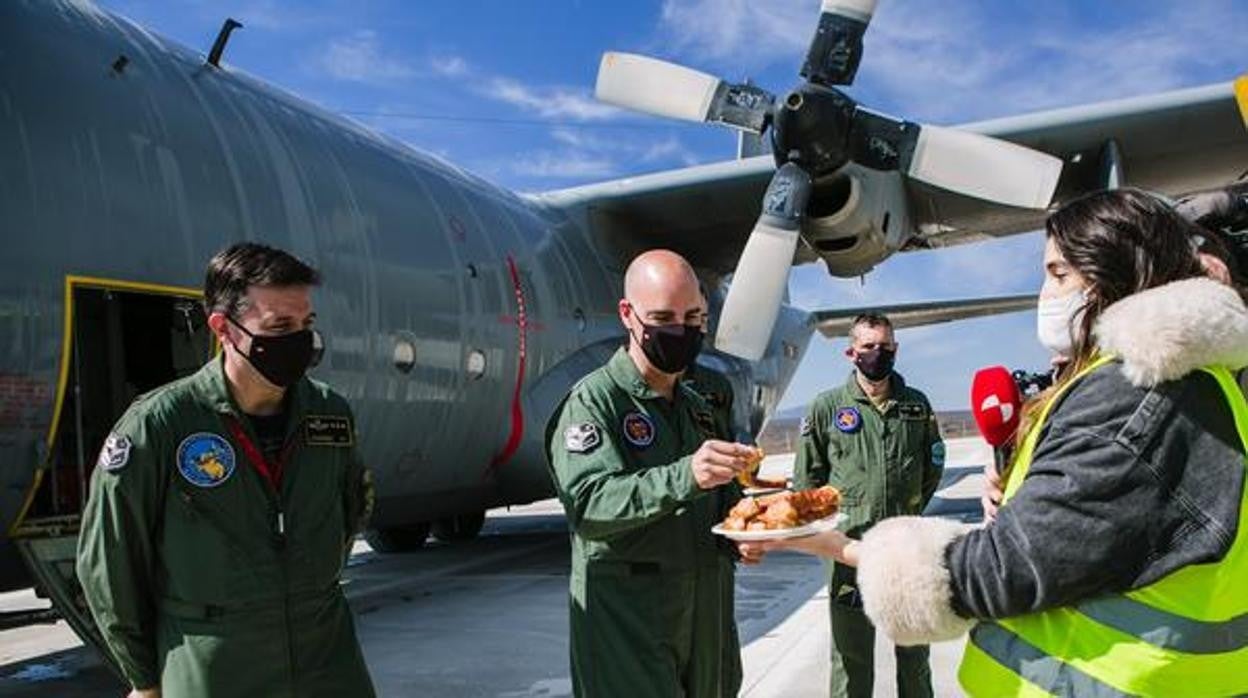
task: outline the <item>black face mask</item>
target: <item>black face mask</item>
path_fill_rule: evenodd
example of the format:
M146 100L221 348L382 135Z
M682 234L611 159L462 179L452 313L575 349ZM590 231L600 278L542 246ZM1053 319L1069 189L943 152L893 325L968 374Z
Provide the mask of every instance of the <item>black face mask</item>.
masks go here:
M703 346L704 334L701 327L682 324L666 325L648 325L639 321L643 329L642 336L638 342L650 363L662 372L675 374L685 370L691 365Z
M892 373L896 354L895 350L878 347L869 351L861 352L856 355L854 362L859 371L864 377L873 382L882 381Z
M231 323L251 338L251 345L248 353L239 352L268 382L280 388L286 388L298 381L306 372L311 363L314 353L313 330L306 329L275 336L257 335L249 331L238 322L227 316Z

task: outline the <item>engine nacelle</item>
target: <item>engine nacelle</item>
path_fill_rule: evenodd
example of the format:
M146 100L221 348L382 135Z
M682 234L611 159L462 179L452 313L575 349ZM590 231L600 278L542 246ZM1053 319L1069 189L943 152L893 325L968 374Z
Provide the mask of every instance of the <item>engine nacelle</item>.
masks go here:
M825 262L830 274L840 277L852 277L862 275L901 248L913 234L905 186L900 173L875 171L850 164L833 175L815 183L802 231L804 239Z

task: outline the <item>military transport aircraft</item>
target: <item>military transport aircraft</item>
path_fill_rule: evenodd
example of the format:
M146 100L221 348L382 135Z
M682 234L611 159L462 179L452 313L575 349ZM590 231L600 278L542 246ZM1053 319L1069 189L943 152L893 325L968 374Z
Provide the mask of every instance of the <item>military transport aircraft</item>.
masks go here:
M267 241L293 251L321 269L327 282L318 292L318 324L326 329L315 374L348 395L357 413L362 451L377 476L378 503L370 539L382 551L417 548L431 531L444 541L476 535L486 508L548 497L552 491L543 456L544 423L572 383L605 361L624 336L615 313L625 265L639 250L659 246L677 249L697 267L717 312L728 302L717 345L700 360L732 381L734 419L744 439L758 433L784 392L815 329L840 334L852 309L811 312L783 302L789 265L822 261L832 276L859 276L897 252L939 248L1038 228L1047 207L1085 191L1128 183L1172 194L1227 183L1248 164L1248 142L1232 83L945 129L890 119L861 107L834 87L851 82L874 1L825 1L801 86L783 97L629 54L607 54L599 74L599 96L633 108L768 133L778 153L535 195L517 195L219 63L231 23L206 57L83 0L5 0L0 6L0 522L7 531L0 553L6 588L31 583L14 552L78 633L91 640L95 630L78 603L73 561L78 518L96 453L113 422L137 394L196 369L215 351L198 303L204 263L215 251L241 238ZM1032 297L889 308L904 326L1031 307Z

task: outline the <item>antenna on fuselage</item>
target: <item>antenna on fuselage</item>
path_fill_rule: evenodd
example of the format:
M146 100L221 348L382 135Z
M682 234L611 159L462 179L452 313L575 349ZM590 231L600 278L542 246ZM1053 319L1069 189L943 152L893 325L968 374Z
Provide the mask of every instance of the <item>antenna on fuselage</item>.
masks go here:
M229 38L234 29L243 27L243 24L232 18L227 18L223 24L216 38L207 58L207 64L219 68L219 61L223 53Z

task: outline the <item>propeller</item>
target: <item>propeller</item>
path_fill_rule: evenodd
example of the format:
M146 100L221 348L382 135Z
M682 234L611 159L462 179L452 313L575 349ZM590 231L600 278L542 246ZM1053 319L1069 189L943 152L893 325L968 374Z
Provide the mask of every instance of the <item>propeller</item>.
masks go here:
M1050 204L1062 170L1061 159L1013 143L962 130L914 123L866 109L836 86L852 85L863 54L863 38L876 8L876 0L823 0L818 26L799 74L806 80L781 99L750 83L734 84L690 68L631 53L606 53L600 66L596 92L599 99L635 111L695 122L716 123L759 134L769 131L778 168L766 192L760 217L747 241L728 292L715 341L716 348L754 361L764 355L782 300L813 180L832 173L851 162L877 170L902 172L906 178L998 204L1040 210Z
M761 134L774 102L774 95L749 83L731 84L713 76L683 66L636 54L608 52L602 56L596 87L596 97L601 101L636 111L688 121L718 123Z

